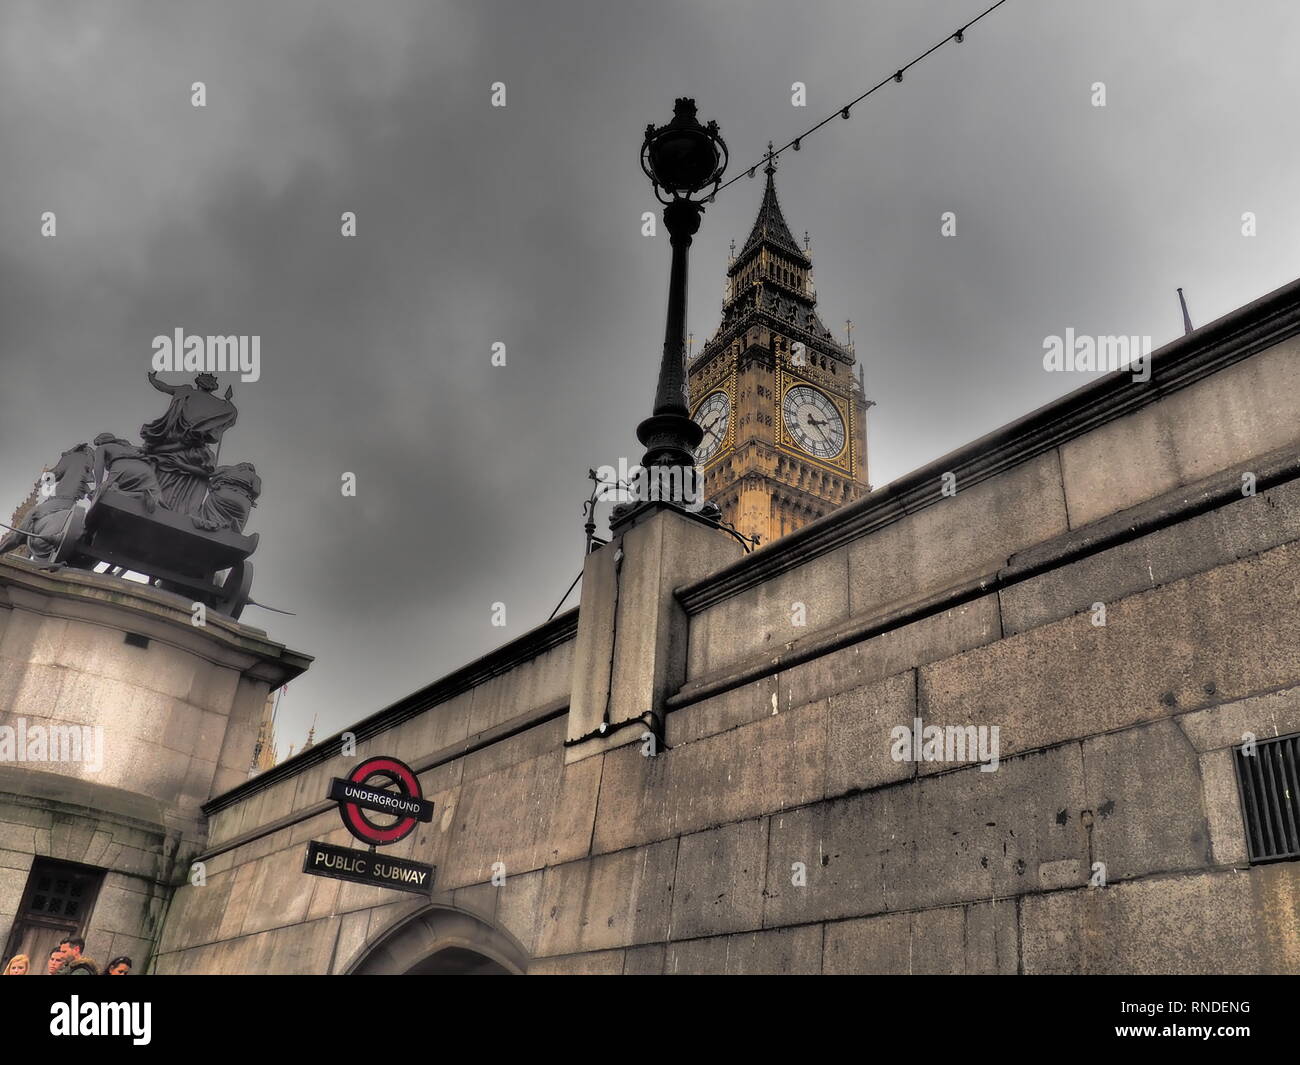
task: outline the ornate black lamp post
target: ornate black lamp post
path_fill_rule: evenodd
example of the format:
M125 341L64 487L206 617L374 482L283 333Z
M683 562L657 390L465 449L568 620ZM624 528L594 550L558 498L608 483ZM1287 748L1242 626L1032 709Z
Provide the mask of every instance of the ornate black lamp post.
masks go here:
M661 127L647 126L640 159L659 201L665 205L663 215L670 237L672 256L665 338L653 413L637 427L637 437L647 449L641 463L652 476L656 467L694 468L694 452L704 433L690 417L687 404L685 342L688 250L699 227L705 200L690 198L711 184L715 192L728 162L728 151L714 120L704 126L697 121L695 100L681 97L675 103L673 120Z

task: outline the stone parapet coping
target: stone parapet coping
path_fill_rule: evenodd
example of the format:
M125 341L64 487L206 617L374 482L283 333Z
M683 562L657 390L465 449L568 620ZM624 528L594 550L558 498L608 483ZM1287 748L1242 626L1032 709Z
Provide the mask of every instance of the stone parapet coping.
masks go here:
M392 728L492 679L576 637L578 611L575 607L456 671L408 695L347 728L359 743ZM262 790L336 756L343 735L340 731L235 788L211 799L202 808L209 816ZM423 772L424 763L413 768ZM541 718L531 714L534 723Z
M895 605L819 631L717 673L687 683L665 703L669 711L676 710L951 609L1042 574L1243 499L1240 469L1233 468L1172 490L1150 500L1011 555L1005 565L926 596ZM1300 448L1287 446L1251 462L1259 493L1300 477Z

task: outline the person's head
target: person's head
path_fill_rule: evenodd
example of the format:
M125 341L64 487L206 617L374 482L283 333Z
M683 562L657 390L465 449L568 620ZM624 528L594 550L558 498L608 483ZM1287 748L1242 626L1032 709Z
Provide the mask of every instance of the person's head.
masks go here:
M13 957L6 966L4 970L4 975L25 975L29 974L30 968L30 960L28 956L24 954L20 954Z
M198 375L195 380L197 387L207 392L214 392L218 386L218 380L214 374L204 372Z
M59 949L62 953L63 960L68 961L74 961L79 959L84 948L84 939L80 937L71 937L60 941L59 945Z
M113 432L105 432L98 435L94 438L94 442L95 446L101 446L108 443L118 442L118 437Z
M132 962L130 958L126 956L119 956L110 961L105 971L105 975L129 975L132 967Z
M47 974L56 974L62 964L63 958L63 952L61 948L56 948L50 952L47 968Z

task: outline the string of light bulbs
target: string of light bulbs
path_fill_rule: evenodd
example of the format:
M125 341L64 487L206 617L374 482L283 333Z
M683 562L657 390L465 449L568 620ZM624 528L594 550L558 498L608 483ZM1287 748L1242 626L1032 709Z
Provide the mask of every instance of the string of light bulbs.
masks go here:
M902 82L905 72L951 41L962 43L966 31L1008 1L998 0L976 17L959 28L858 96L776 150L769 149L754 165L740 172L714 190L706 201L711 203L716 195L743 177L753 178L761 165L776 159L788 149L799 151L804 140L838 117L846 120L850 118L852 108L888 84Z

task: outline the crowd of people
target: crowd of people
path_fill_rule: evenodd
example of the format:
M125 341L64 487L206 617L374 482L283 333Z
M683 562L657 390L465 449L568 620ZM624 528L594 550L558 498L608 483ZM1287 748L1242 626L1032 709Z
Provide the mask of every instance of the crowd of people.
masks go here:
M60 941L57 947L50 952L47 964L47 975L101 975L98 964L83 954L85 943L81 937L69 937ZM30 956L18 953L4 966L3 975L33 975ZM110 960L102 975L129 975L133 964L131 958L123 955Z

